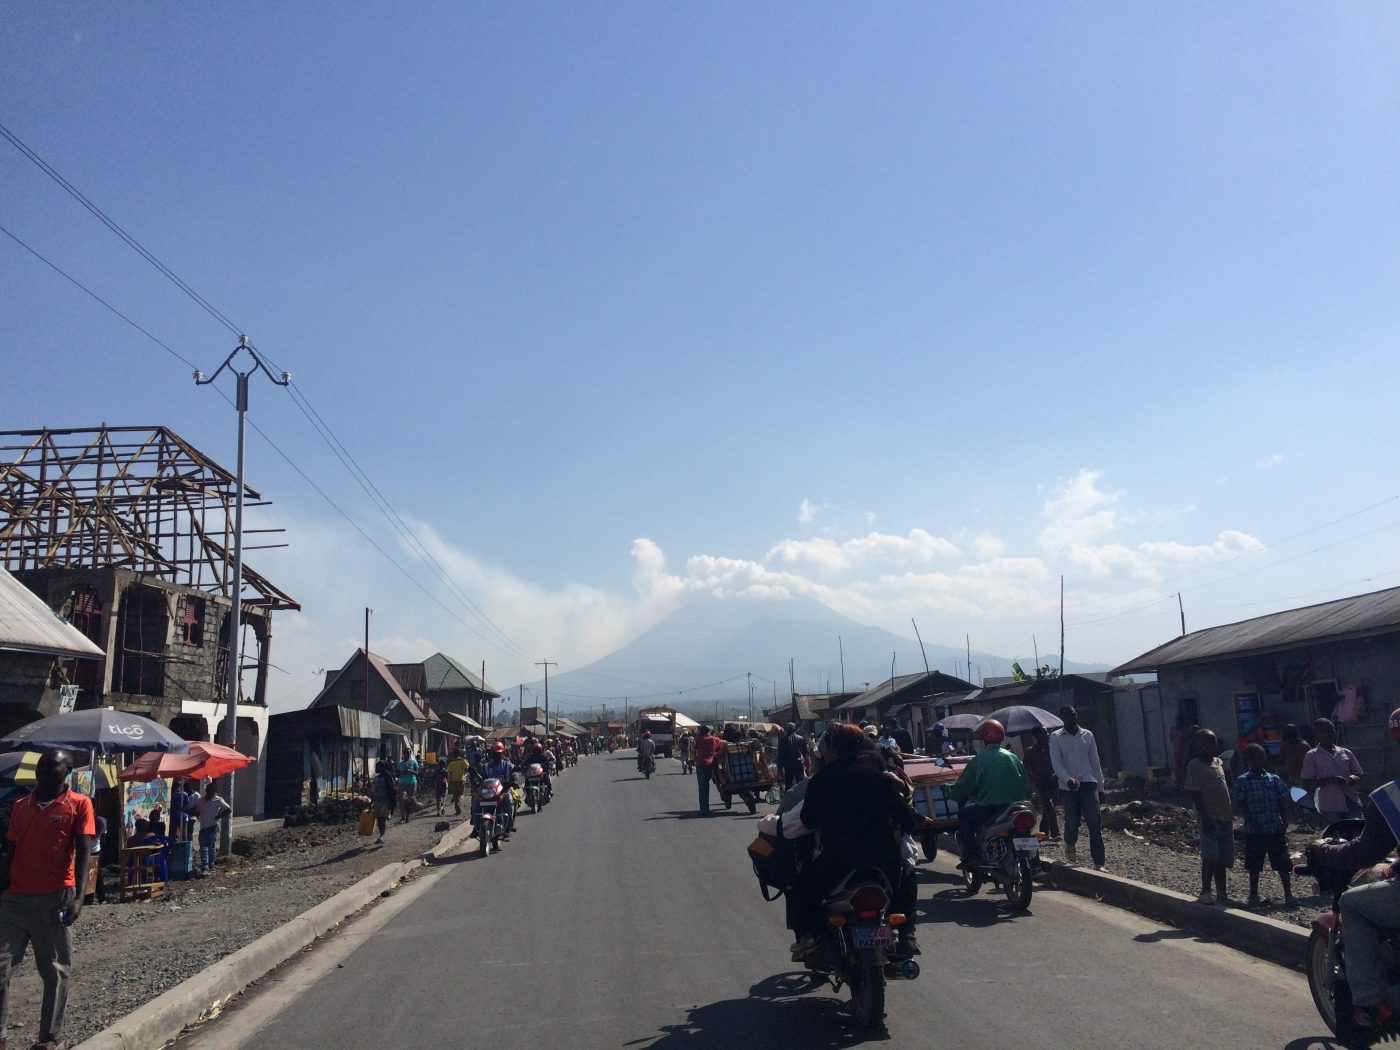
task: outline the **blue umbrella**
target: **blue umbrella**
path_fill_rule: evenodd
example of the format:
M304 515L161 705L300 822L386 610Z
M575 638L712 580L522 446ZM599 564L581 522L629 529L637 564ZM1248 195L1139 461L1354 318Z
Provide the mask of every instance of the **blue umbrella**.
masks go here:
M108 753L115 752L144 752L153 751L183 754L188 752L188 743L166 728L147 718L109 708L95 708L59 714L41 719L19 728L0 739L0 751L41 750L53 747Z

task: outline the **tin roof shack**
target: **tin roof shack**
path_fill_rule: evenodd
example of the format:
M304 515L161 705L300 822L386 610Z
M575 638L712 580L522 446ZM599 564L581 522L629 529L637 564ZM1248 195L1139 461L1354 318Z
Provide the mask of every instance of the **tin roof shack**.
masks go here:
M380 753L381 719L376 713L338 706L326 706L272 715L269 720L266 784L266 813L282 814L302 804L314 804L327 792L351 790L366 757L371 765Z
M152 718L188 739L216 739L223 717L229 651L228 626L232 599L232 535L236 477L164 426L104 427L0 432L0 564L102 651L102 661L60 663L60 674L77 686L77 709L108 705ZM248 773L236 776L233 808L240 815L262 813L267 715L266 694L272 613L301 607L246 562L243 568L241 670L255 670L251 699L241 690L235 725L235 747L260 760ZM58 690L0 705L0 733L58 709ZM267 505L244 483L249 507ZM244 536L281 530L256 528ZM245 543L245 553L266 546Z
M403 744L425 756L432 748L429 738L430 731L441 721L422 693L405 689L383 657L369 653L368 697L366 694L366 669L365 650L358 647L338 672L328 678L322 690L308 707L312 708L340 706L372 712L385 721L383 737L398 736L398 729L403 731ZM385 756L396 761L400 756L391 748Z
M1336 720L1341 741L1355 752L1372 783L1400 774L1400 756L1387 743L1387 714L1400 695L1400 588L1393 588L1192 632L1151 650L1116 669L1117 674L1157 672L1161 715L1169 727L1180 714L1190 723L1215 730L1227 747L1259 741L1275 753L1283 724L1293 723L1306 728L1318 716Z
M922 741L930 713L926 708L937 705L939 698L951 693L964 694L973 688L971 683L939 671L931 671L897 676L832 707L831 718L855 722L866 719L877 724L890 714L918 741Z
M418 692L427 698L436 713L452 713L470 718L480 726L488 725L489 703L500 697L500 693L492 689L482 679L455 659L439 652L418 663L390 664L390 670L405 689Z
M812 734L829 718L832 709L859 696L859 691L844 691L842 692L810 694L793 693L789 703L765 710L765 715L773 721L785 725L796 722L801 733Z
M1112 777L1121 769L1116 706L1114 702L1114 688L1102 674L1067 674L1062 677L1033 678L976 689L938 705L940 716L971 713L984 716L1008 706L1034 706L1056 715L1060 707L1068 703L1076 708L1081 725L1093 733L1105 774Z

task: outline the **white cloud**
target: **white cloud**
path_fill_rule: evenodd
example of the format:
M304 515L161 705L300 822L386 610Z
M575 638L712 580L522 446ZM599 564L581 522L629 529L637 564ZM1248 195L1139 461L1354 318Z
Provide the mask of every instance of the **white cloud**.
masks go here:
M825 507L825 502L819 505L804 497L799 506L798 519L799 524L806 525L811 524Z
M441 586L406 549L393 553L443 604L431 599L377 556L351 528L334 521L285 521L296 541L295 555L257 566L304 602L307 613L280 615L274 625L274 658L292 674L274 677L274 694L305 700L316 687L315 668L337 668L360 642L363 604L373 605L372 645L394 660L416 659L440 649L477 664L485 654L488 680L504 683L537 678L533 661L546 656L568 668L581 666L626 643L694 596L814 599L857 620L907 634L909 618L916 617L927 639L957 639L969 631L984 649L1000 645L1013 657L1037 624L1056 617L1060 571L1070 577L1070 617L1098 623L1158 600L1155 582L1264 548L1255 537L1229 529L1204 542L1137 535L1168 522L1153 509L1125 508L1125 496L1100 488L1101 472L1086 468L1040 497L1042 517L1033 552L1020 551L992 532L979 533L964 548L919 527L900 535L872 531L846 540L830 535L778 539L759 560L705 552L689 554L675 571L659 543L640 535L631 544L630 588L612 589L572 582L543 587L459 548L426 523L410 523L449 578L522 650L481 640L495 634ZM822 508L804 500L814 515Z
M793 566L805 566L829 574L848 572L871 566L898 566L910 563L925 563L937 557L956 557L962 552L950 541L933 535L922 529L914 528L905 537L871 532L865 536L843 541L825 537L802 539L787 538L774 545L765 556L765 562Z
M1279 465L1284 461L1285 457L1283 453L1279 452L1275 452L1268 457L1259 464L1260 468L1267 470Z

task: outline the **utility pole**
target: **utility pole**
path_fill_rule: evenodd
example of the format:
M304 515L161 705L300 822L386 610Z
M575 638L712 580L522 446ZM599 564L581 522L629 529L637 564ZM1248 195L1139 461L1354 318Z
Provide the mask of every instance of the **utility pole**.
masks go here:
M1184 615L1184 606L1182 602L1182 597L1180 592L1177 593L1179 607L1181 630L1181 635L1185 637L1186 631L1186 625Z
M234 552L233 576L229 593L230 601L228 647L228 671L226 685L226 713L219 741L229 747L236 747L236 710L240 688L242 664L241 638L242 630L242 605L245 436L250 375L260 371L277 386L287 387L291 380L290 372L282 372L280 380L272 374L249 343L246 335L239 335L239 345L232 350L213 375L206 379L201 371L195 370L192 376L197 385L211 385L227 368L236 376L237 444L237 466L233 544ZM219 855L227 856L231 849L231 820L221 822ZM245 351L254 361L246 372L232 366L233 359ZM221 785L225 798L233 805L234 776L229 772Z
M545 733L547 737L550 733L549 718L548 671L550 666L558 666L557 662L545 660L543 661L537 661L535 665L544 667L544 679ZM521 687L522 704L523 702L523 683Z
M369 709L369 685L370 663L369 655L370 619L372 612L371 607L365 607L364 657L364 698L363 710L367 713ZM362 763L365 777L369 778L368 755L368 740L362 737Z
M748 688L748 698L749 720L751 725L753 721L753 696L752 673L747 671L746 675Z
M840 663L841 687L841 691L845 693L844 662L844 653L842 636L838 635L838 648Z

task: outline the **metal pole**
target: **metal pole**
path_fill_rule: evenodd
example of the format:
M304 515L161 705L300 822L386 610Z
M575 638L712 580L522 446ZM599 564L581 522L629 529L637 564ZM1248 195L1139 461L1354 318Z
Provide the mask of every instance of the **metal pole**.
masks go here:
M230 594L231 604L229 618L228 657L225 717L219 734L220 742L230 747L236 747L236 713L242 669L241 634L242 545L243 533L245 448L246 415L249 397L249 378L256 371L261 371L276 385L287 387L291 380L290 372L283 372L280 379L272 375L249 343L246 335L240 335L238 344L215 372L207 380L199 369L192 374L197 385L211 385L226 368L232 371L238 380L235 405L238 415L236 480L233 546L234 560ZM231 849L231 821L225 820L221 826L219 854L226 857ZM253 359L253 365L245 373L231 366L233 358L246 351ZM222 789L229 806L233 805L234 775L230 773L223 778Z
M236 747L236 710L240 687L242 655L241 642L242 536L243 532L246 413L248 405L248 374L237 373L236 407L238 415L234 539L234 560L231 593L229 647L226 689L226 707L220 742L229 747ZM231 850L231 818L221 823L219 851L221 856L228 856ZM223 793L231 808L234 800L234 774L229 772L223 786Z

